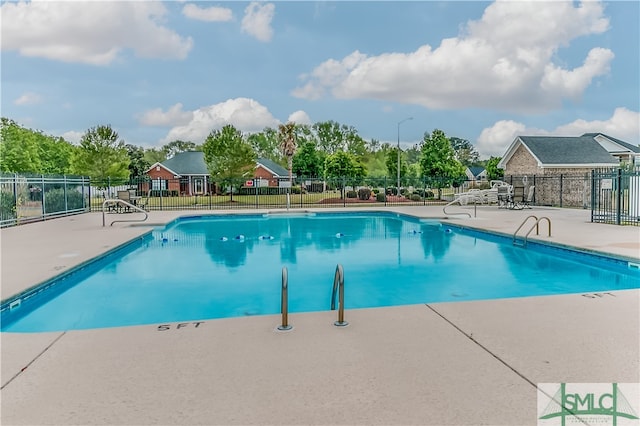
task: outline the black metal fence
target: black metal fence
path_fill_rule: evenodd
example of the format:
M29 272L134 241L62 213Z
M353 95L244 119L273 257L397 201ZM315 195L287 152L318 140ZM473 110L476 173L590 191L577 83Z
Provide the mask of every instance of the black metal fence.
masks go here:
M456 195L471 188L488 189L491 183L464 181L451 185L445 179L431 178L402 178L399 192L395 178L367 178L356 180L344 179L295 178L289 188L287 180L278 186L261 186L264 182L257 179L231 181L221 186L196 184L187 178L152 181L148 178L120 180L110 179L100 181L83 177L4 174L0 176L0 227L53 217L90 211L101 211L105 198L116 198L119 190L133 191L147 210L191 210L272 208L337 207L422 205L442 205L454 199ZM594 170L591 174L555 175L504 176L504 180L522 193L531 186L535 186L533 205L591 209L593 222L633 225L640 225L640 169Z
M108 180L100 182L91 180L91 210L100 211L105 198L117 198L117 193L124 190L133 191L148 210L211 209L332 207L378 205L440 205L453 198L455 194L464 191L469 185L443 185L444 180L430 179L402 179L399 194L396 180L384 178L368 178L357 180L341 179L295 178L289 188L288 181L282 181L279 186L260 186L260 179L244 180L234 180L220 186L194 185L186 179L166 179L156 181L144 178L127 181Z
M22 223L89 211L90 191L89 178L76 176L57 176L35 175L1 174L0 179L0 226L4 227Z
M584 174L533 175L509 175L504 177L503 180L512 185L517 189L531 186L535 186L533 203L537 205L542 206L578 208L588 209L591 202L591 175L582 173Z
M591 202L591 221L621 225L631 225L640 226L640 168L630 170L616 169L593 170L591 181L591 191L593 195Z

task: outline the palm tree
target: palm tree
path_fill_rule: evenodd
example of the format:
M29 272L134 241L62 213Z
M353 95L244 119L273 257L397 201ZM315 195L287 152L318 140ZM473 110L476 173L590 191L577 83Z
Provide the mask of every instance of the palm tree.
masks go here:
M283 155L287 157L288 168L289 174L289 181L292 186L292 158L296 151L297 146L296 144L295 123L289 122L285 124L280 124L278 127L279 132L280 146Z

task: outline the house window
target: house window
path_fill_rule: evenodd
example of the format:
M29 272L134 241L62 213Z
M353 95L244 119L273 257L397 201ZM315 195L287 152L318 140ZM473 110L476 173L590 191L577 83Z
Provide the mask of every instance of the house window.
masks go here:
M155 179L153 180L152 181L152 190L166 190L167 188L167 181L165 180Z
M156 171L160 171L160 166L156 166Z
M194 178L194 190L195 194L202 194L203 192L204 182L203 178Z

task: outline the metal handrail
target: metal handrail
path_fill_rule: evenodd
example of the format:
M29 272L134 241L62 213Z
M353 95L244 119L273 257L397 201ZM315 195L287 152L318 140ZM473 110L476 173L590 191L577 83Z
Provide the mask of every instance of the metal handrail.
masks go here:
M467 212L454 213L450 213L446 211L446 208L451 205L457 202L458 203L461 205L460 198L457 198L447 204L443 207L443 213L449 215L454 215L465 214L469 216L469 218L472 218L471 214Z
M342 265L338 264L335 272L332 292L331 303L331 310L335 310L336 298L336 294L339 289L339 299L338 320L334 322L334 326L345 326L349 324L348 322L344 321L344 274Z
M527 221L531 218L535 219L535 223L529 229L525 235L523 241L523 246L526 246L528 237L535 227L536 231L536 235L539 235L539 224L542 220L546 220L548 223L548 236L551 237L551 222L549 218L545 216L539 218L534 215L527 216L514 233L512 243L515 244L518 231L525 225Z
M288 271L286 267L282 267L282 275L281 298L281 304L282 324L276 328L279 330L284 331L290 330L294 327L288 324Z
M534 226L532 226L526 234L524 238L524 245L528 244L527 243L527 239L529 235L532 231L535 226L536 230L536 235L539 235L539 223L545 218L548 223L548 237L551 237L551 222L549 218L545 216L538 219L537 220Z
M148 217L148 213L144 210L128 202L121 199L106 199L102 204L102 208L103 228L105 225L105 207L109 204L122 204L129 208L136 210L144 214L146 216L142 219L118 220L112 221L110 226L117 222L142 222L146 221Z

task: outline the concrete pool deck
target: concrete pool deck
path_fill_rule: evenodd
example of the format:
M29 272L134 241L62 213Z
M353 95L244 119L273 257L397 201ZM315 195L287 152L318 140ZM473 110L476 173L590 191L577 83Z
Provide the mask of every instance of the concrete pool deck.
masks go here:
M292 332L276 332L280 316L263 316L204 321L200 323L170 324L169 330L159 331L157 325L37 334L1 333L0 424L461 424L537 424L536 383L640 382L640 290L626 290L585 297L580 294L369 309L346 310L347 328L332 326L337 314L331 311L291 315ZM2 252L1 299L5 299L149 231L150 226L128 226L122 222L103 229L101 213L90 213L0 230ZM533 214L551 218L552 238L546 237L546 224L541 224L540 235L529 237L640 261L640 228L589 223L589 211L546 208L511 212L491 207L478 207L475 219L451 219L452 223L511 235L526 216ZM442 219L442 207L388 207L382 210ZM207 211L151 212L148 224L163 224L181 215L211 213ZM232 211L213 211L221 215Z

